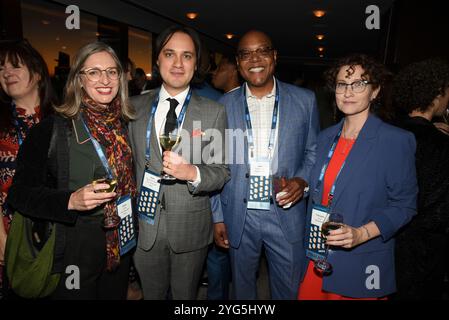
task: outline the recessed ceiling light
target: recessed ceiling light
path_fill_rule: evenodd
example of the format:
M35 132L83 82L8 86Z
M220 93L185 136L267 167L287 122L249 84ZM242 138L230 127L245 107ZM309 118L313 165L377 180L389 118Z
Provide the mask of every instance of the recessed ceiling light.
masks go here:
M96 36L99 37L100 35L100 33L98 32L96 32Z
M197 18L199 14L196 12L190 12L186 14L186 16L188 19L193 20Z
M320 52L324 52L324 47L318 47L318 51Z
M66 50L68 48L66 46L62 46L62 50Z
M43 20L40 22L44 25L50 25L50 21L46 20Z
M225 37L230 40L234 38L235 36L235 35L231 33L227 33L226 35L225 33Z
M320 58L324 58L324 55L322 54L319 55Z
M151 79L152 75L151 73L147 73L146 75L149 79L150 77Z
M322 40L326 37L322 34L318 34L320 35L316 35L316 37L318 40Z
M320 18L324 16L325 16L326 12L327 11L321 10L314 10L313 13L316 16L314 17Z

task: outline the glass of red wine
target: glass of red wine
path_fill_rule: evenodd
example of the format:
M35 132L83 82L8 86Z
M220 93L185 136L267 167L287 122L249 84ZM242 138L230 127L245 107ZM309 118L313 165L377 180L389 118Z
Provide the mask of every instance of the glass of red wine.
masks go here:
M321 227L321 232L324 237L327 237L332 230L337 230L343 226L343 216L338 213L330 213ZM327 260L329 249L329 245L326 244L326 250L325 248L324 258L316 260L314 266L317 271L323 275L329 275L332 271L332 266Z

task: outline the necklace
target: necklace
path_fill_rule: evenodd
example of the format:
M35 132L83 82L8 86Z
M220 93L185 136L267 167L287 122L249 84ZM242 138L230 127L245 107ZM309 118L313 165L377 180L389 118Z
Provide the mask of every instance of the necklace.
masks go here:
M81 145L84 144L90 140L92 139L89 138L85 140L80 142L77 131L74 121L74 119L72 119L72 123L76 139L77 143Z

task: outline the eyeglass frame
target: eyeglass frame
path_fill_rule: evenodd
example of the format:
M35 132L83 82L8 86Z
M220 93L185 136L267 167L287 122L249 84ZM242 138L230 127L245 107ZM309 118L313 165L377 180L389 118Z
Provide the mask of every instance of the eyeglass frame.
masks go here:
M100 81L103 73L104 72L106 73L106 77L110 80L117 81L115 80L119 80L122 74L122 70L120 68L116 67L112 67L105 69L101 69L94 67L92 68L90 68L80 71L79 74L82 74L86 76L88 80L95 82L96 82ZM100 76L98 80L94 80L90 79L88 74L86 73L92 70L97 70L101 72ZM109 74L108 75L108 70L110 70L111 69L116 69L118 75L116 79L111 78Z
M372 84L374 83L367 80L358 80L351 83L344 83L344 85L345 87L343 91L339 92L337 92L337 85L341 84L342 86L343 84L343 82L337 82L334 87L334 90L336 94L341 94L345 93L349 85L351 87L351 91L354 93L363 93L366 89L368 84ZM353 85L356 83L363 83L364 85L362 90L360 91L355 91Z
M272 52L276 49L270 46L266 46L268 47L261 47L254 50L239 50L237 53L237 58L242 61L248 61L255 53L258 57L262 57L266 58L269 57ZM248 54L248 56L247 58L243 58L242 55L243 53ZM266 51L266 53L263 52Z

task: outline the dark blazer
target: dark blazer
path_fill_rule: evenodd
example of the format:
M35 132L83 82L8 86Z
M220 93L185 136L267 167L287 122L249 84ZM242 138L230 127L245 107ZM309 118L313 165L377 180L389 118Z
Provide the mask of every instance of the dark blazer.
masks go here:
M417 144L416 159L417 178L419 187L418 202L418 215L398 234L396 244L396 262L398 289L396 297L400 299L441 299L442 289L445 270L445 260L449 255L449 137L440 131L427 119L420 117L407 117L398 124L405 129L411 131L415 136Z
M418 193L415 165L415 153L416 145L414 137L411 133L387 124L370 114L348 157L338 180L331 209L342 214L345 224L356 228L373 221L381 232L380 236L350 250L336 249L329 253L328 260L333 266L332 274L323 278L323 289L327 291L345 296L358 298L369 297L383 297L396 291L394 259L394 236L399 229L410 221L416 213L417 191ZM309 199L307 222L307 231L310 223L313 199L321 204L322 188L316 191L319 175L335 137L343 125L343 119L340 123L325 130L318 136L317 160L311 175L310 189L312 193ZM374 280L379 280L379 286L371 287ZM378 277L372 274L378 272Z
M29 217L48 220L56 223L56 240L53 272L62 272L65 246L65 229L67 225L74 226L78 216L77 211L68 210L67 206L72 192L68 189L69 169L69 151L68 140L70 132L70 126L68 121L56 115L48 117L31 129L19 151L17 161L17 167L13 182L8 194L7 201L12 208Z

